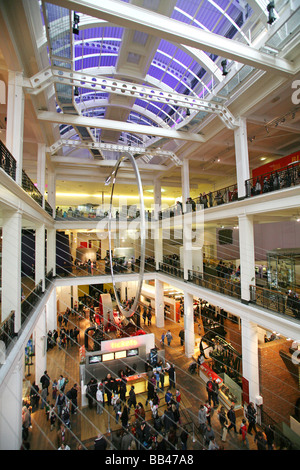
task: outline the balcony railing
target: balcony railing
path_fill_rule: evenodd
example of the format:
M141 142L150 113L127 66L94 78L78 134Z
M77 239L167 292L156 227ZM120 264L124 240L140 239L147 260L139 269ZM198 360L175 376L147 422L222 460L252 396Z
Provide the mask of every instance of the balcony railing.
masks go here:
M166 273L181 279L184 279L184 270L181 268L174 265L172 265L164 263L159 263L159 270Z
M29 194L32 199L34 199L42 208L43 202L43 196L28 176L24 170L22 170L22 187L27 194Z
M97 221L105 219L108 220L109 214L109 210L105 204L105 206L88 204L84 204L82 205L72 206L68 207L62 206L57 206L55 216L56 220L74 220L78 221L83 220L95 220ZM129 207L127 211L120 212L113 207L112 214L112 219L118 221L124 221L137 220L140 216L140 212L137 206L133 205L132 207ZM149 221L151 220L152 214L148 209L145 213L145 219Z
M241 293L240 280L237 276L235 279L218 277L210 274L197 272L198 271L188 270L188 281L205 288L236 298L241 299Z
M274 191L291 187L300 184L300 163L299 161L291 163L285 167L279 170L270 172L262 175L256 178L252 178L245 181L246 189L246 197L252 197L258 195L263 194Z
M16 180L16 161L9 151L5 146L1 140L0 143L0 164L2 169L14 180Z
M4 142L0 141L0 167L16 182L16 171L17 165L16 161L12 155L3 143ZM22 170L22 187L27 194L33 199L43 208L43 196L31 180L24 170ZM49 203L45 199L45 211L53 218L53 210Z
M38 285L35 286L33 290L31 290L27 297L22 301L21 306L21 325L25 324L24 323L28 318L33 309L37 304L40 299L42 292L42 281L40 281Z
M9 345L11 341L15 334L14 332L15 318L15 313L14 311L1 323L0 328L0 341L4 342L6 350Z
M257 178L252 178L245 181L246 191L245 199L247 198L277 190L284 189L300 184L300 162L297 161L288 165L282 169L264 174ZM192 212L203 208L204 209L225 204L239 200L238 195L237 185L235 184L212 192L207 193L201 193L198 197L193 199L191 198L186 201L186 212ZM159 217L160 219L177 216L183 214L182 202L179 202L160 212Z
M265 288L252 285L250 287L250 302L267 309L282 314L296 318L300 320L300 299L290 297L290 296L279 291L272 290Z

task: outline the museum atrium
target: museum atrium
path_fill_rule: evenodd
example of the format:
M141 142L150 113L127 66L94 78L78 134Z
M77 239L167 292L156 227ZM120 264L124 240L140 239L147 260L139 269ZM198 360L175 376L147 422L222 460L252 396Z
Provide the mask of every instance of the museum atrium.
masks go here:
M259 445L276 450L300 448L300 46L300 0L74 0L0 0L0 215L1 225L0 450L92 449L166 451L216 448L229 450L258 449ZM238 431L244 419L250 428L249 404L253 406L257 433L242 438ZM237 434L222 423L221 414L231 410L235 414ZM152 405L155 395L158 399L159 428ZM198 416L206 403L207 416L204 425ZM64 424L68 436L63 444L58 439ZM171 405L165 393L169 387L173 396ZM214 438L207 437L209 425L214 430ZM211 396L208 383L213 382L214 391ZM95 395L104 396L105 406Z

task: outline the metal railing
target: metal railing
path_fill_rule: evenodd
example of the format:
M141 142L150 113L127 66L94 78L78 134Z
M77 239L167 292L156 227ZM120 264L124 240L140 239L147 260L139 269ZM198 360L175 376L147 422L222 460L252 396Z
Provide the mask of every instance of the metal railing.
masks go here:
M201 273L197 271L189 270L188 273L188 281L205 288L236 298L241 299L241 293L240 280L238 277L234 280L228 277L228 278L219 277L209 274L205 273Z
M6 350L9 345L11 341L15 334L14 332L15 318L15 313L13 310L8 317L1 323L0 328L0 342L1 340L5 344Z
M17 164L15 159L3 143L4 142L0 141L0 167L16 182L16 172ZM43 196L31 180L24 170L22 170L22 183L21 185L25 192L33 199L43 208ZM45 211L53 218L53 210L50 204L45 199Z
M84 204L80 205L80 204L76 206L73 205L68 207L62 206L57 206L56 209L55 216L56 220L87 220L108 220L109 216L108 204L100 205ZM139 208L135 205L128 207L127 211L118 211L113 206L112 214L111 216L113 220L120 221L126 221L135 220L139 219L140 215ZM153 217L153 213L149 210L145 210L145 220L150 221Z
M298 160L297 162L291 163L285 167L280 169L280 170L269 172L258 177L249 179L245 181L246 191L246 197L251 197L262 194L278 190L283 189L300 184L300 163Z
M14 180L16 180L16 161L9 151L3 143L4 142L0 141L0 165L3 170Z
M184 279L184 270L181 268L174 265L174 266L164 263L160 262L162 263L159 263L159 270L166 273L179 278L182 279Z
M42 287L42 281L40 281L30 292L27 296L21 303L21 325L23 325L28 318L33 309L37 304L40 299L42 292L43 292Z
M300 319L300 300L295 299L291 298L286 294L279 291L272 290L262 287L251 285L250 288L250 302L267 309L282 314Z
M273 191L283 189L300 184L300 161L291 163L282 169L264 174L258 177L249 179L245 181L246 192L245 197L241 198L238 197L238 193L237 184L231 185L212 192L207 193L203 192L196 198L189 198L186 202L186 212L192 212L197 210L209 208L232 202L257 195L264 194ZM159 219L181 215L184 213L182 203L180 201L159 213Z
M22 170L22 187L26 193L30 195L30 197L36 201L42 208L43 204L43 196L28 176L24 170Z
M44 205L45 205L44 208L47 213L52 217L53 217L53 209L51 205L49 204L47 200L45 200Z

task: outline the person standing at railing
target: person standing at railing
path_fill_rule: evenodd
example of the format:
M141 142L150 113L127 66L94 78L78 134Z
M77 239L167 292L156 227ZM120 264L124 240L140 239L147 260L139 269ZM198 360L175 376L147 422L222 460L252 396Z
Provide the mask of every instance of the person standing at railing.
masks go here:
M258 177L255 185L255 195L259 195L261 192L261 185L259 180Z

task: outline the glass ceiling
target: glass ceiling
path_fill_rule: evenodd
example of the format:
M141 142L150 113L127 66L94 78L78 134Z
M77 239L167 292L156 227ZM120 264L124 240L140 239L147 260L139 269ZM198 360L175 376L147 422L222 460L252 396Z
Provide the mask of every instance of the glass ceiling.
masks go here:
M74 11L42 1L42 13L46 28L50 54L51 65L111 78L117 74L120 57L126 52L128 64L139 65L140 55L132 52L124 44L124 28L112 25L103 21L98 21L99 26L95 27L95 20L91 25L91 18L80 14L79 35L73 34L71 28ZM176 45L162 39L159 43L156 51L142 81L134 76L130 79L134 82L205 99L215 99L215 88L223 78L221 74L217 75L207 68L184 46ZM235 38L245 44L249 43L247 36L243 33L242 28L253 13L248 4L238 0L178 0L171 15L173 19L227 38ZM133 106L128 110L127 121L152 126L176 127L193 123L193 119L202 120L206 118L207 112L193 112L191 117L186 109L165 103L151 102L138 97ZM80 107L82 115L96 116L104 119L109 106L115 106L109 102L109 94L78 87L75 92L71 86L56 84L59 111L77 114ZM146 46L148 34L134 30L133 42L140 46ZM119 141L141 141L140 137L119 133ZM205 53L211 63L221 69L220 62L223 58ZM153 10L160 0L144 0L144 7ZM60 126L61 134L65 136L71 126ZM97 129L93 134L96 139L101 139L101 130ZM153 137L142 138L143 143L149 145ZM244 79L253 69L249 66L246 73L239 75ZM221 100L229 90L228 86L226 91L218 95ZM234 87L241 82L236 77ZM80 133L77 128L73 138L79 137L75 134ZM232 66L228 60L228 69ZM87 138L86 133L82 137Z

